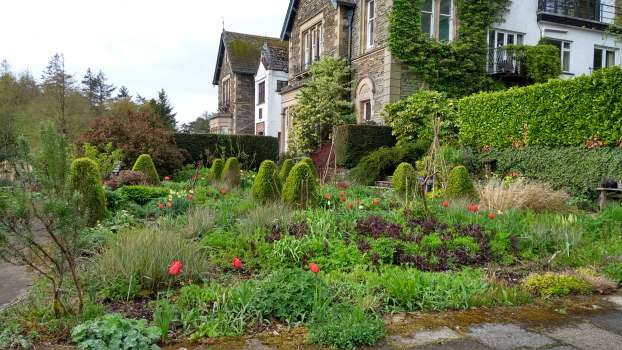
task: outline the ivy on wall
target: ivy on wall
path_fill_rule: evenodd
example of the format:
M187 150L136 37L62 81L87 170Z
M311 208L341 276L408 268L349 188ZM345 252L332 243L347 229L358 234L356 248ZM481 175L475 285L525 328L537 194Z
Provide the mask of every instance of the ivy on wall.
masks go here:
M452 97L460 97L484 90L494 90L498 85L486 74L487 38L487 31L490 26L501 19L509 7L511 0L454 0L457 10L458 25L456 37L452 43L440 42L430 38L428 34L421 31L421 21L420 10L425 0L394 0L392 11L390 16L389 45L393 55L407 64L417 76L423 79L431 89L443 92Z

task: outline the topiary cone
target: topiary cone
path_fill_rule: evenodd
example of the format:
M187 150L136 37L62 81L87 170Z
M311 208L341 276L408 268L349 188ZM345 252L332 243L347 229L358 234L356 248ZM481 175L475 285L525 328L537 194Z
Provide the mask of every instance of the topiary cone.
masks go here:
M80 197L79 202L79 210L86 215L89 226L93 226L105 216L106 210L106 199L104 190L102 184L99 168L96 162L88 158L80 158L72 161L70 172L70 183L73 190L79 193Z
M137 171L142 172L145 176L148 184L153 185L159 185L160 181L159 176L152 159L150 155L146 154L143 154L138 157L131 171Z
M264 160L261 164L251 190L253 198L257 201L264 204L278 199L280 195L280 183L276 164L270 160Z
M285 183L290 172L294 165L294 162L290 159L286 159L281 166L280 170L279 171L279 180L281 184Z
M224 160L219 158L214 160L210 169L209 175L208 175L210 180L217 181L221 179L222 177L223 172L225 164Z
M292 168L286 182L283 191L283 198L284 202L295 207L301 208L305 208L315 204L317 202L318 196L317 182L312 170L306 162L300 162Z
M477 199L478 195L472 180L469 175L468 170L463 166L457 166L450 171L448 178L448 182L447 187L445 193L447 197L452 198L462 198Z
M235 187L239 186L240 182L241 174L239 162L236 157L229 157L226 162L223 170L222 179L227 182L230 186Z
M415 170L413 166L406 162L402 162L396 169L393 175L392 182L393 187L396 193L405 196L413 195L416 184L417 179Z

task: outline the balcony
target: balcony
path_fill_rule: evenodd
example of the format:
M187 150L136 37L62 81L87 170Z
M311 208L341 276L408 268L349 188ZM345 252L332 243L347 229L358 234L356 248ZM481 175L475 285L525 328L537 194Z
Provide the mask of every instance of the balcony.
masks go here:
M489 48L488 52L487 67L487 72L492 75L522 77L526 75L525 52L521 50L516 50L505 47L500 47L496 48Z
M599 0L539 0L538 7L538 20L574 26L594 29L603 31L607 29L616 22L617 16L621 13L620 8L614 5L614 0L603 1Z

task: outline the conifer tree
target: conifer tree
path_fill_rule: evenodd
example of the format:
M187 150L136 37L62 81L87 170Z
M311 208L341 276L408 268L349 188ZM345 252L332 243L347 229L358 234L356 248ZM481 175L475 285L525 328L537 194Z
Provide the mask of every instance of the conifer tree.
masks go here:
M44 95L48 96L53 101L55 118L60 130L64 134L66 134L68 130L66 107L67 98L72 90L75 88L75 82L72 75L68 74L65 69L64 55L56 53L50 60L42 75L42 86Z
M127 99L131 100L132 98L127 87L123 86L121 86L118 92L116 99Z
M173 113L173 108L171 105L167 95L164 89L163 89L158 92L158 96L157 100L152 98L149 102L155 113L159 115L165 125L170 125L173 130L176 126L176 113Z

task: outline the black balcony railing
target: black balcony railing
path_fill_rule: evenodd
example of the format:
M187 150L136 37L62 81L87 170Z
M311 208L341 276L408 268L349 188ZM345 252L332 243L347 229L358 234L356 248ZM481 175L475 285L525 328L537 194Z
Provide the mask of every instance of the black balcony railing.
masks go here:
M616 21L616 16L621 15L619 7L609 4L605 4L598 0L539 0L539 12L580 19L603 23L612 24Z
M489 74L512 76L523 76L526 74L525 53L523 50L505 47L499 47L497 48L489 48L488 55L487 70Z

